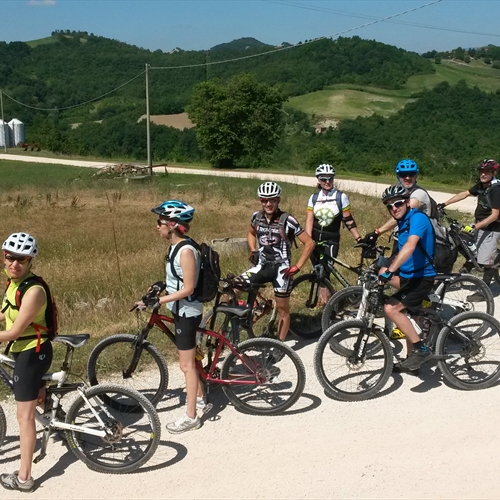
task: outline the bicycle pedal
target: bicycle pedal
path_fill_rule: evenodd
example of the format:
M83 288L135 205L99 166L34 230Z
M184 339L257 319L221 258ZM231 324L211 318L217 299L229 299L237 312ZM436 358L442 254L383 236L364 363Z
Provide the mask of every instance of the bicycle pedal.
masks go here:
M206 414L212 410L213 406L213 404L211 403L207 403L202 410L202 413L205 414Z
M44 457L45 459L46 453L41 453L36 457L34 458L33 463L36 464L40 462Z

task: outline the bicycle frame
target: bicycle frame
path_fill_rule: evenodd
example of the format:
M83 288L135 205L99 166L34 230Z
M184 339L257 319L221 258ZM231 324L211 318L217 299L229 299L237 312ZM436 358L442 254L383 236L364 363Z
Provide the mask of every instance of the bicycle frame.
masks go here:
M209 329L199 327L197 331L209 337L214 337L217 341L213 359L209 361L208 365L205 368L200 360L195 359L195 365L200 376L203 382L224 385L258 385L264 382L266 378L258 376L259 367L250 359L246 356L241 354L235 346L223 335ZM221 353L226 346L243 364L245 364L256 376L255 381L230 379L221 379L219 375L219 369L217 366ZM165 323L175 323L173 318L158 313L156 309L153 309L147 325L142 331L137 340L137 346L142 345L142 340L146 339L149 332L154 326L158 327L175 345L175 336ZM140 350L136 348L134 354L133 358L140 359ZM131 367L129 367L128 374L132 372Z

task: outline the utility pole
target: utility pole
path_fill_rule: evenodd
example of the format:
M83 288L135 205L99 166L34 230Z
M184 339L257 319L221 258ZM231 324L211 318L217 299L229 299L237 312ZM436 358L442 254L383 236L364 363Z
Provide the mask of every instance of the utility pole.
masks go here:
M1 116L3 129L4 139L4 152L7 153L7 141L8 139L6 125L4 118L3 103L3 99L2 92L0 89L0 100Z
M146 108L147 130L147 163L149 170L150 177L153 173L151 154L151 148L150 125L150 118L149 95L149 80L148 71L150 66L147 62L145 66L145 70L146 98Z

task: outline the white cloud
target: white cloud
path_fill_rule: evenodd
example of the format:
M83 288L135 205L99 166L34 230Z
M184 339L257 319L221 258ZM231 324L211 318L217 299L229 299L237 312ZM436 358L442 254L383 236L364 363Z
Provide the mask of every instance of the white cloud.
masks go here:
M56 4L56 0L31 0L29 1L30 5L39 6L53 6Z

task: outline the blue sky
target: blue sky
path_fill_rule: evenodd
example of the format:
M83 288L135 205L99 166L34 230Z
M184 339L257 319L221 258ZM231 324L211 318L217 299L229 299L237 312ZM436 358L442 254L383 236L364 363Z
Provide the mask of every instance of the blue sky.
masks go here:
M445 50L459 47L477 47L489 44L500 45L500 32L497 28L500 17L500 0L443 0L387 21L378 22L370 26L361 26L432 2L437 0L408 1L404 0L326 0L322 1L304 0L38 0L0 0L0 15L3 19L0 30L0 41L27 41L49 36L53 30L79 30L114 39L148 49L169 51L176 47L188 50L201 50L242 37L253 37L268 44L277 45L285 41L293 44L308 39L346 32L342 36L359 36L421 53L432 49Z

